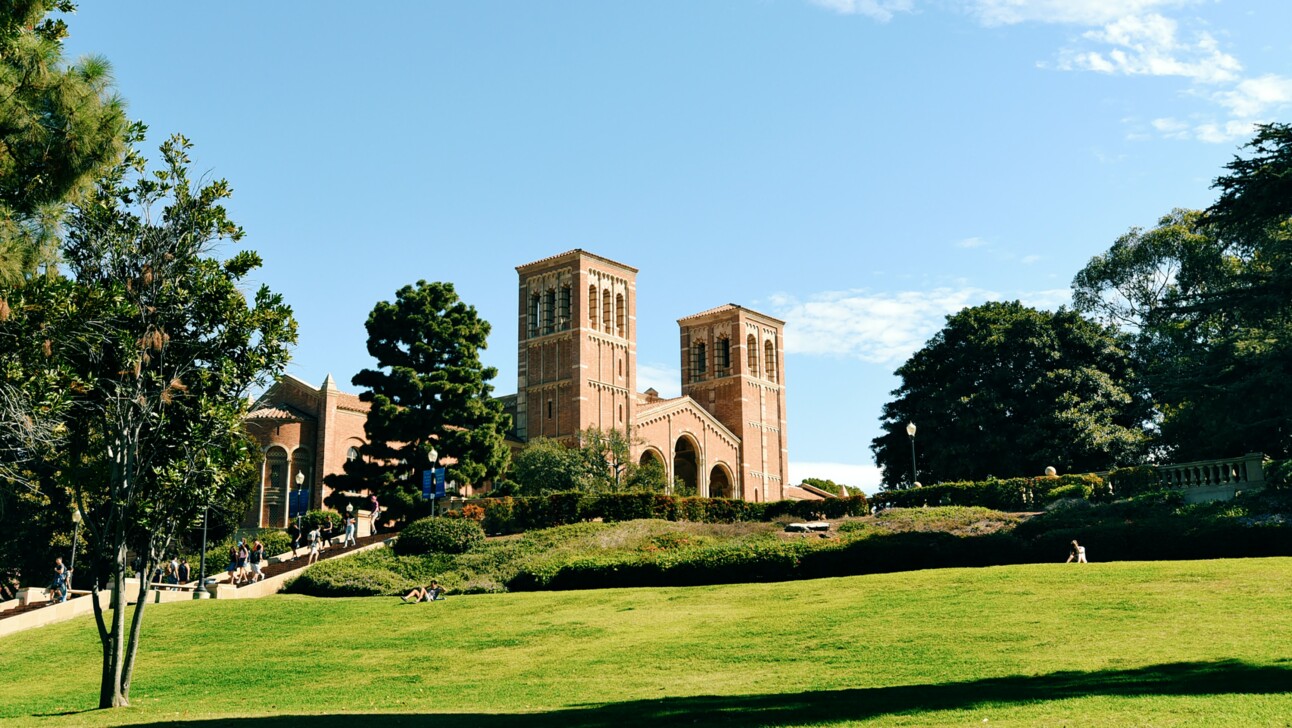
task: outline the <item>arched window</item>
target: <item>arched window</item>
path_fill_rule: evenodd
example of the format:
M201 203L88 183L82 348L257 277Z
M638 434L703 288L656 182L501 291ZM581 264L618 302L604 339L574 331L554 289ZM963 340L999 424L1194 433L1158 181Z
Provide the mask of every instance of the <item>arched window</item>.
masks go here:
M747 336L746 350L747 348L747 365L749 376L758 376L758 353L755 336L751 334Z
M556 301L556 292L554 288L550 288L545 292L543 304L543 321L542 332L544 335L553 333L555 329Z
M730 369L730 339L724 336L716 340L715 359L714 364L715 376L722 377L728 376Z
M607 289L602 291L602 317L603 331L610 334L612 323L612 300L610 291Z
M624 298L622 294L617 294L615 302L616 310L616 333L621 338L626 336L626 309L624 303Z
M528 327L528 337L532 338L538 336L540 311L540 296L537 292L531 295L529 303Z
M558 326L558 330L567 330L570 328L572 293L570 285L566 284L561 287L559 293Z
M346 456L346 460L350 462L358 461L360 458L360 450L356 447L352 446L348 448Z
M693 345L692 378L693 381L698 381L703 379L707 369L707 357L706 344L703 342L698 342Z
M776 381L777 371L776 363L775 346L771 340L764 341L765 359L765 366L766 378L774 382Z
M588 310L588 322L593 329L597 328L597 290L595 285L590 285L588 291L587 312Z

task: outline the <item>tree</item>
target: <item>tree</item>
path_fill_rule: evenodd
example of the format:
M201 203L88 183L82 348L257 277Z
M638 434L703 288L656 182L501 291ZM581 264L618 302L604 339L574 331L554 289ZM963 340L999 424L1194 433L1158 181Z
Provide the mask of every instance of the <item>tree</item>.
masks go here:
M32 331L42 332L5 363L8 376L27 381L36 401L49 402L40 382L59 381L65 398L37 408L38 417L60 417L65 446L56 458L34 459L29 470L55 472L54 480L36 479L52 510L71 509L59 502L65 492L83 515L96 621L103 651L99 707L127 706L146 604L147 581L141 584L129 630L125 623L127 608L113 609L110 623L97 597L109 587L115 604L124 605L129 552L135 552L148 572L208 507L223 508L243 489L229 479L252 454L242 424L248 388L282 371L296 326L281 298L262 286L250 303L239 285L261 262L256 254L244 251L222 262L209 256L219 240L240 240L243 231L231 222L220 202L231 193L223 179L199 186L188 178L188 140L175 136L161 146L162 168L150 174L142 157L131 149L69 216L64 254L70 278L42 278L19 288L25 304L4 322L0 337L12 340Z
M1051 465L1064 472L1098 470L1139 460L1145 440L1142 425L1150 412L1129 356L1126 336L1064 309L1052 313L1026 307L1017 302L992 302L949 315L945 327L896 371L903 384L892 392L895 399L884 405L881 421L885 434L872 441L872 450L883 471L882 483L892 489L912 483L910 442L904 428L910 422L918 423L919 480L933 482L1031 475Z
M407 516L421 497L421 485L415 476L429 466L428 455L433 448L448 463L448 478L463 483L477 483L499 477L507 467L510 453L503 439L511 424L499 401L491 397L497 370L481 364L479 352L486 347L491 325L479 317L475 308L459 300L452 284L419 282L399 289L394 302L378 302L366 321L368 353L377 361L377 369L365 369L353 377L352 384L364 388L359 398L371 405L365 425L367 442L359 448L361 457L346 463L344 475L330 476L328 483L335 488L370 488L386 497L397 517Z
M519 495L544 495L550 493L590 490L587 463L581 451L569 447L553 439L539 437L529 441L526 445L513 459L511 465L511 478L516 484Z
M863 494L861 489L851 486L840 484L828 479L810 478L806 478L801 482L805 485L809 485L813 486L837 496L846 497Z
M76 6L69 0L13 0L0 6L0 282L17 282L56 262L60 228L65 206L89 190L100 173L120 157L128 134L123 102L111 90L110 67L101 57L87 57L70 66L64 61L62 43L68 32L63 19L45 17L54 11L72 12Z

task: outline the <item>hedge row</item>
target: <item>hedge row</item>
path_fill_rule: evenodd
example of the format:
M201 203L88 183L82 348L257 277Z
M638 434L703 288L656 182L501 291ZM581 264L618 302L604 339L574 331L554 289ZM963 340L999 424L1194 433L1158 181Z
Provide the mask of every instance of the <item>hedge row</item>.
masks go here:
M1006 511L1036 510L1048 503L1065 498L1081 498L1091 500L1104 500L1108 490L1103 480L1092 473L1082 475L1044 476L1025 478L991 479L984 481L964 481L941 483L907 490L881 491L871 497L871 502L880 507L974 506Z
M784 518L811 520L868 514L869 505L865 496L815 501L777 501L761 503L731 499L683 497L651 493L588 494L571 492L529 497L484 498L467 505L462 511L477 507L485 531L491 534L506 534L600 519L607 522L646 519L716 523L729 523L743 521L769 521ZM466 517L464 512L448 512L450 516Z
M1081 526L1031 529L974 536L958 536L938 532L878 534L851 541L777 541L716 545L651 553L610 552L527 562L505 586L511 591L673 586L793 580L927 569L1063 562L1074 538L1086 545L1093 561L1205 559L1292 555L1292 525L1246 525L1236 522L1192 522L1177 518L1152 518L1133 521L1119 519Z

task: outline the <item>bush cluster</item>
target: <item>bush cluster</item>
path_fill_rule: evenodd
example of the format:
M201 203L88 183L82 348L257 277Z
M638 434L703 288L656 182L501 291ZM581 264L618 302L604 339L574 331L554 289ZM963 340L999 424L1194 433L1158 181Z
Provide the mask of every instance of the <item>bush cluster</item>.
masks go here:
M485 540L485 534L479 523L473 520L458 518L436 518L432 517L416 521L404 528L395 543L395 552L401 555L418 555L431 553L454 554L464 553Z
M508 534L599 519L608 522L648 519L710 523L726 523L788 519L814 520L867 514L870 508L865 495L817 501L777 501L761 503L731 499L684 497L645 492L594 494L568 492L530 497L483 498L474 504L483 510L482 524L486 532L492 534Z
M1107 492L1104 481L1093 473L1080 475L1042 476L1027 478L992 479L982 481L962 481L942 483L907 490L881 491L870 498L873 503L881 507L964 506L973 506L1005 511L1035 510L1058 499L1075 497L1092 498Z

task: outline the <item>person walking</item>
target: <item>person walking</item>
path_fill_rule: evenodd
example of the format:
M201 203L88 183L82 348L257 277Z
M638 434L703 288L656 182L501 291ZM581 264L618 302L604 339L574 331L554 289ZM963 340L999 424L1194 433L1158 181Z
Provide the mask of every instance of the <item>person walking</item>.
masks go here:
M320 532L317 526L309 532L307 540L308 540L309 553L307 565L316 563L319 557L320 543Z
M249 560L253 583L257 582L264 579L264 575L261 566L264 556L264 544L257 538L250 549Z
M177 573L178 575L178 580L180 584L186 584L190 581L191 575L191 570L186 558L181 558L179 562Z
M237 544L233 544L230 549L227 570L229 583L236 585L238 582L238 570L237 566L238 552Z
M331 519L328 517L320 527L320 551L328 550L327 549L333 536L333 524Z
M247 583L249 576L248 562L250 551L245 539L240 539L238 544L237 557L237 563L240 583Z
M301 542L302 532L298 519L290 524L287 531L292 540L292 561L299 557L297 552Z
M371 514L370 517L370 534L375 535L378 531L377 525L381 508L376 493L370 494L368 502Z
M355 534L357 526L355 517L348 514L345 518L345 534L342 548L348 548L357 545Z
M61 556L55 559L53 580L48 590L51 596L57 598L58 603L67 602L69 588L68 581L71 571L64 566Z

